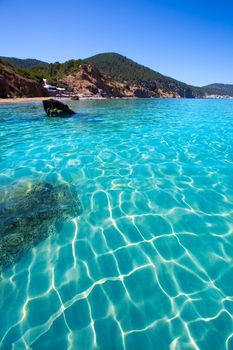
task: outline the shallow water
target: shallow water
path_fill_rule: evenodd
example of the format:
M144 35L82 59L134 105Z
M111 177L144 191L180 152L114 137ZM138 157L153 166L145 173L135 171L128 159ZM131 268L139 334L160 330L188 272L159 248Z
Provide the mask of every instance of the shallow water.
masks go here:
M83 101L69 103L80 114L70 119L50 119L45 117L41 103L0 105L0 173L1 193L18 181L45 181L52 184L67 183L75 186L82 206L82 214L62 223L56 234L36 246L12 267L2 273L0 281L0 341L2 349L88 349L160 349L233 349L233 101L229 100L143 100Z

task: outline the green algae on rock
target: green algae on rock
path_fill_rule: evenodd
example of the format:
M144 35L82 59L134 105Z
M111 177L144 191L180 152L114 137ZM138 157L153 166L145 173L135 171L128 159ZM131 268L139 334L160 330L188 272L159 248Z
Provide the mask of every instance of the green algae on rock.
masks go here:
M67 220L80 215L82 210L75 187L64 183L56 185L52 185L46 182L33 183L30 187L23 185L15 185L10 191L3 194L0 204L0 271L13 264L22 257L23 253L27 251L55 232L55 229L60 220Z
M44 100L43 103L44 109L46 113L49 117L70 117L75 114L77 114L72 110L71 110L69 106L57 100L53 99L48 99L50 100Z

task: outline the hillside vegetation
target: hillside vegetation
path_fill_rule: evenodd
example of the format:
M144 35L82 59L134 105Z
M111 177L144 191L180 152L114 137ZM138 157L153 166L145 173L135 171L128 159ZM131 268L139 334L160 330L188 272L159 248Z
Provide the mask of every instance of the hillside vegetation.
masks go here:
M128 58L116 53L103 53L87 58L86 61L95 65L106 74L110 75L114 79L121 82L128 81L126 82L133 83L151 82L158 81L163 81L165 77L161 73L156 72L151 69L139 64ZM174 81L174 79L165 78L171 80L169 81Z
M51 83L55 84L61 79L68 74L72 74L77 71L80 65L84 61L80 60L70 60L66 62L62 63L57 62L48 64L49 63L39 65L39 61L31 59L21 60L19 61L26 61L19 66L17 63L17 58L15 62L10 59L6 58L1 60L2 62L13 69L16 73L26 78L32 79L38 82L42 83L44 77L46 79ZM31 67L32 61L36 61L36 65ZM16 65L13 63L16 62Z
M13 66L17 68L25 68L40 67L44 67L48 65L48 63L40 60L34 59L21 59L13 57L8 57L0 56L0 60L5 61L9 63Z
M158 87L168 90L173 90L177 85L182 89L190 89L194 91L198 95L202 95L201 89L184 83L172 78L163 75L149 68L139 64L128 58L116 53L103 53L87 58L86 61L90 63L95 64L100 70L106 74L111 76L114 80L122 82L126 81L130 83L135 83L139 84L143 83L150 84L156 82Z
M215 83L217 84L213 84L205 86L202 88L205 92L206 94L210 95L214 95L229 96L233 97L233 84L219 84Z

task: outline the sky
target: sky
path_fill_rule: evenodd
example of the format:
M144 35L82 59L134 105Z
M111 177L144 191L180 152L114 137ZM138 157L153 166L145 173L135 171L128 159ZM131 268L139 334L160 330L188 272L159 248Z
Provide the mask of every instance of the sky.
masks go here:
M0 21L1 25L0 48L0 56L6 56L22 58L35 58L50 62L58 61L63 62L69 59L87 58L98 53L107 52L117 52L159 72L190 84L201 86L212 83L233 83L233 1L197 0L82 0L0 0Z

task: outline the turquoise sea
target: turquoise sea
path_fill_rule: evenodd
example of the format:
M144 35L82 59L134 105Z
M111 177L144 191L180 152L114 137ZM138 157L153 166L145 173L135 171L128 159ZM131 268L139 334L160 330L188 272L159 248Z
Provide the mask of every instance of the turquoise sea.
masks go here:
M80 214L60 219L59 225L54 225L53 233L29 250L14 264L3 270L0 276L0 348L6 350L42 349L71 350L113 349L142 350L189 350L193 349L210 350L233 349L233 100L213 100L140 99L130 100L81 101L68 103L79 113L71 119L55 119L45 117L41 103L0 104L0 195L13 192L21 182L29 186L41 181L53 185L65 184L75 189L82 208Z

